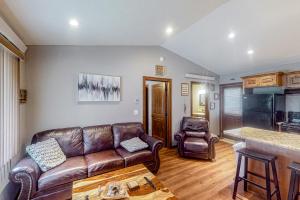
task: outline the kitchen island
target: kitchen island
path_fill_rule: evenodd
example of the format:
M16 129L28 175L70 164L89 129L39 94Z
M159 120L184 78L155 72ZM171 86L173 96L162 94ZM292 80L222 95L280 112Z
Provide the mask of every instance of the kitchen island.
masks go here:
M242 128L229 130L224 131L225 134L229 136L246 142L246 147L254 150L268 154L277 156L276 166L278 175L279 181L280 190L282 199L287 199L290 177L290 171L287 166L293 161L300 162L300 135L290 133L278 132L247 127ZM249 163L248 170L264 175L264 166L260 163L249 159ZM263 185L266 182L263 180L249 175L250 179ZM249 187L250 190L261 191L261 190L254 188L254 186ZM273 191L273 185L272 188Z

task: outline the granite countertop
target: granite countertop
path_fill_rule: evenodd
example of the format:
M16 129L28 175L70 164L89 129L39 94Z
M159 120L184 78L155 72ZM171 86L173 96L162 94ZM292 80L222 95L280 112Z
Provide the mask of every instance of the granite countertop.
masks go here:
M247 140L254 141L259 143L263 143L272 145L273 146L277 146L281 148L292 150L300 152L300 135L298 134L287 133L281 132L272 131L260 129L247 127L243 127L241 128L229 130L224 131L224 133L230 136L244 140L247 142Z

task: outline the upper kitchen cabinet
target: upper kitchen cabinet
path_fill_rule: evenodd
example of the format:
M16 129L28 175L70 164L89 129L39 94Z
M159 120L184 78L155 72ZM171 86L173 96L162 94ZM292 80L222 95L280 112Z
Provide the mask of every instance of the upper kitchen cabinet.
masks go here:
M286 74L286 86L289 88L300 88L300 71L296 71L294 72L290 72Z
M274 87L274 86L278 87L283 86L283 77L284 73L282 72L277 72L275 73L259 74L257 75L242 77L243 81L243 87L246 88L267 87Z

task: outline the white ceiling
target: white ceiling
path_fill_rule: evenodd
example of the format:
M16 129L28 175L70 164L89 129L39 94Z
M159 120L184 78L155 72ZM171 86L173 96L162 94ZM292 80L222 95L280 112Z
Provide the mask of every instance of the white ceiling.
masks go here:
M281 65L287 65L300 61L300 0L231 0L222 5L190 27L166 41L162 46L207 68L221 75L243 72L256 71L260 71ZM234 31L237 35L232 41L227 38L230 31ZM251 56L247 55L247 49L251 48L256 52Z
M16 32L23 38L26 44L31 45L161 45L167 38L164 32L167 26L173 26L176 34L185 29L213 10L227 0L46 0L0 0L0 10ZM77 18L80 24L78 29L75 30L69 27L68 23L70 18Z

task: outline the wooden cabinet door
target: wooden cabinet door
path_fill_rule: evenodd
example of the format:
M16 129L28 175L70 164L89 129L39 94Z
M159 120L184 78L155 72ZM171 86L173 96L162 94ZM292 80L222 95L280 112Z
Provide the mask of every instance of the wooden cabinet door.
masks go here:
M278 85L277 82L277 76L275 75L268 75L260 77L259 78L259 86L262 87L270 86L274 86Z
M167 123L166 119L167 113L166 115L167 109L166 110L167 100L167 95L165 83L160 83L152 86L152 136L163 141L164 144L166 139L165 136Z
M254 78L247 78L243 80L244 84L244 88L251 88L258 87L259 85L258 78L256 77L252 77Z
M287 75L287 87L292 88L300 88L300 72L296 72L288 74Z

